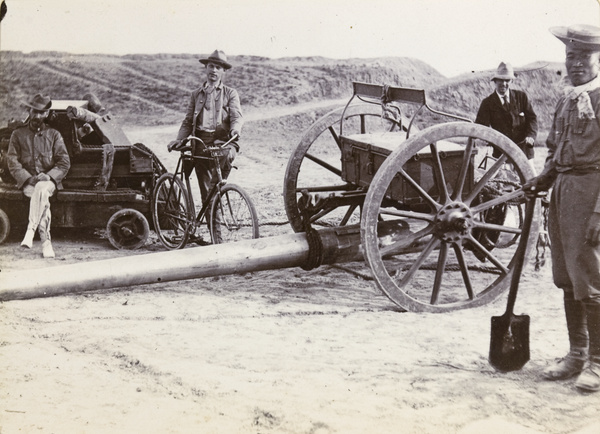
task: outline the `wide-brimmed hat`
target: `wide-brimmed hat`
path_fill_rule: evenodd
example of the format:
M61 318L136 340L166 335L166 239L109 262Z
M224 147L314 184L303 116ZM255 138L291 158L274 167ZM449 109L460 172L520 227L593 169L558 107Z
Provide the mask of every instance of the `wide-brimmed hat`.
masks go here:
M510 63L501 62L497 68L496 72L491 79L492 81L495 79L510 80L515 79L514 69Z
M28 102L23 103L28 107L41 111L48 110L51 108L52 102L50 98L42 95L43 94L37 94Z
M600 50L600 28L595 26L583 24L578 24L567 27L561 26L549 28L550 32L564 43L564 44L586 49L596 50Z
M216 50L211 54L207 58L199 59L199 62L205 65L210 62L218 64L222 66L226 70L230 69L233 66L227 62L227 57L224 52L219 50Z

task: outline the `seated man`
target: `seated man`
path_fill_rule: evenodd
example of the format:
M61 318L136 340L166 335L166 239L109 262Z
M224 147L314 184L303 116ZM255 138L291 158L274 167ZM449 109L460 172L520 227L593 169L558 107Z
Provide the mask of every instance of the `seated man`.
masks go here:
M30 198L29 217L27 230L21 245L28 248L32 247L33 240L36 229L38 229L42 245L43 257L53 259L55 255L51 244L50 233L51 216L49 198L55 193L56 189L62 189L61 181L67 173L70 167L70 159L63 138L59 132L47 126L45 122L52 104L50 98L37 94L30 102L25 104L29 109L29 116L25 125L15 130L11 136L7 155L8 169L25 195Z

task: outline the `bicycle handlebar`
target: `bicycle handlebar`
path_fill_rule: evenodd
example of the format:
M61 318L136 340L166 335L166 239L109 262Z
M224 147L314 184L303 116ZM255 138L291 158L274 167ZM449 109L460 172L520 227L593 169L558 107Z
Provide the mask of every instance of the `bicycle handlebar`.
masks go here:
M172 150L181 151L179 152L193 151L195 144L189 145L187 144L191 142L197 141L207 150L218 150L231 143L239 137L239 135L235 133L228 141L220 143L215 143L215 146L207 146L203 140L196 136L190 135L181 141L180 145L170 148L169 151L170 153Z

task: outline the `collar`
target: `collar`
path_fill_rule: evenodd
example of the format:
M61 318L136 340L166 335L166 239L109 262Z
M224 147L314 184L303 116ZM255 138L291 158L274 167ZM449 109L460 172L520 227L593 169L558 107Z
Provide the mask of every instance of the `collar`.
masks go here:
M564 81L564 90L566 95L573 99L577 99L582 94L585 92L589 92L594 90L600 88L600 75L586 83L578 86L573 86L569 79Z
M215 89L217 89L221 90L223 85L222 81L218 81L220 82L215 86ZM208 87L208 81L204 82L202 86L202 91L203 89L205 92Z
M27 124L27 128L32 132L35 134L39 133L43 131L47 128L47 126L45 122L42 122L42 126L38 129L33 129L30 123Z
M504 103L504 99L502 98L506 97L508 102L510 103L510 90L509 90L504 94L506 95L500 95L496 90L495 92L499 99L502 104Z

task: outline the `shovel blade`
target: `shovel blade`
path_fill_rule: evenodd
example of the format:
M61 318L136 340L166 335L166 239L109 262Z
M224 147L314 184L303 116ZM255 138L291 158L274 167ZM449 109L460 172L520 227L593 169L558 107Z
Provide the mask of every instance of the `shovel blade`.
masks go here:
M491 335L489 359L490 364L497 370L503 372L515 371L520 369L530 360L529 333L530 317L526 315L505 314L504 315L491 318Z

